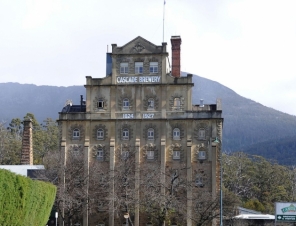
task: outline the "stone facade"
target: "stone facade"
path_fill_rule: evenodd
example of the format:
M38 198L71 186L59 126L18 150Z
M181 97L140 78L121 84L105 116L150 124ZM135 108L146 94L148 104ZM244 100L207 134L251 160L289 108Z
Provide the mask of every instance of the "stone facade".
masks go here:
M209 105L192 105L192 75L180 76L180 53L181 37L173 36L171 41L173 45L172 53L173 57L172 75L168 68L168 57L166 42L159 46L153 44L141 37L137 37L123 46L112 45L112 53L107 54L110 69L105 78L98 78L86 77L86 101L82 100L80 105L67 105L59 115L59 123L61 130L61 149L66 165L68 153L76 148L84 153L85 175L91 171L91 163L97 161L111 170L116 167L116 152L132 147L135 154L135 165L141 168L144 163L153 164L159 168L160 180L164 183L168 178L160 173L184 165L185 172L184 174L188 181L198 181L205 191L211 192L214 197L219 189L219 175L220 169L219 160L220 146L213 142L217 138L222 139L222 113L221 104L218 99L217 104ZM81 225L119 225L111 207L104 218L97 218L85 210ZM135 226L148 224L147 214L142 216L136 204L133 213L133 222ZM191 198L195 190L190 188L186 191L187 203L187 225L192 225L190 217L193 204ZM135 172L135 187L140 188L138 182L142 176L139 170ZM140 195L139 189L134 195L139 199ZM114 192L114 185L110 189L110 193ZM160 191L165 193L164 188Z

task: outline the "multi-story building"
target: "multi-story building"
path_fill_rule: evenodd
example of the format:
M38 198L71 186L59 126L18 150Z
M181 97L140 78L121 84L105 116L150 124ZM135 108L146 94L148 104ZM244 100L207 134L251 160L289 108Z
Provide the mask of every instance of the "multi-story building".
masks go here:
M174 179L178 178L177 174L182 174L186 182L193 182L194 187L186 187L183 181L183 199L185 203L186 215L181 224L192 225L192 217L195 206L194 194L197 190L210 193L212 198L216 196L219 189L219 175L220 165L219 161L220 145L214 142L215 138L222 140L222 112L220 100L210 105L204 105L202 101L197 105L192 105L192 74L182 76L180 71L181 41L180 36L171 36L172 52L172 67L170 68L166 42L158 46L139 36L121 47L112 43L112 53L107 53L106 76L102 78L94 78L86 75L86 100L81 99L80 105L67 104L59 114L59 124L61 128L61 150L66 164L70 152L74 150L83 153L84 165L84 176L90 174L94 162L108 169L110 175L114 174L120 159L117 153L124 159L130 158L132 149L133 151L135 169L134 173L133 200L138 200L130 210L132 225L149 225L152 221L148 210L142 210L139 201L145 191L141 182L143 172L140 167L154 165L154 170L158 170L158 179L161 187L159 193L165 196L168 191L164 184L169 183L175 184L177 180L172 179L167 176L171 174ZM106 210L108 217L103 218L101 213L94 214L90 207L85 207L80 225L122 225L124 221L124 209L122 215L115 214L116 208L113 208L117 200L113 200ZM113 178L108 187L108 192L112 196L115 192L117 181ZM92 190L91 183L87 183L84 189ZM84 205L90 205L90 201Z

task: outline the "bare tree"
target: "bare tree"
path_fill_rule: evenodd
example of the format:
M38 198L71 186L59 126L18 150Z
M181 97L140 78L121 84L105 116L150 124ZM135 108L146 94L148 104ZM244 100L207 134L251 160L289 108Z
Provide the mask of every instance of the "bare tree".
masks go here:
M181 164L175 167L167 167L167 170L164 172L161 171L160 165L156 163L146 162L141 167L141 197L140 201L141 211L143 215L146 215L148 221L161 226L166 222L176 222L174 223L180 222L184 223L186 220L186 215L183 214L186 212L186 190L187 186L186 175L186 168L183 166ZM161 178L165 178L164 182Z
M81 152L73 150L68 153L67 158L67 163L65 166L63 163L60 152L55 152L49 153L44 157L44 161L46 169L46 174L47 180L56 185L58 189L57 190L57 194L55 202L55 206L62 220L66 225L70 225L76 221L81 221L83 214L86 209L85 207L88 202L87 190L86 187L88 179L88 176L85 176L84 169L84 165L83 156Z

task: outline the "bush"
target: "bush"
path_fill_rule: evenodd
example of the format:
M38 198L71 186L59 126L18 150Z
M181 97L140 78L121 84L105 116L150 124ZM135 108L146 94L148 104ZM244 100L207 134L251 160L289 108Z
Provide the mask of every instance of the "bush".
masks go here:
M0 226L39 226L46 225L55 199L56 191L56 187L49 183L35 180L19 175L13 173L7 170L0 169Z

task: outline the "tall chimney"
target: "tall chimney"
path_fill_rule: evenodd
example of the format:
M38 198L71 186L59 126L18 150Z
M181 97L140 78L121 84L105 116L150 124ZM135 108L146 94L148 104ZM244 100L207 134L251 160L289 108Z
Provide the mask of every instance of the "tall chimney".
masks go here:
M33 150L32 131L32 120L30 119L25 119L23 123L24 123L23 137L22 142L21 163L23 165L33 165Z
M179 36L173 36L171 37L172 53L172 76L175 77L179 78L181 74L180 61L181 41L181 37Z

